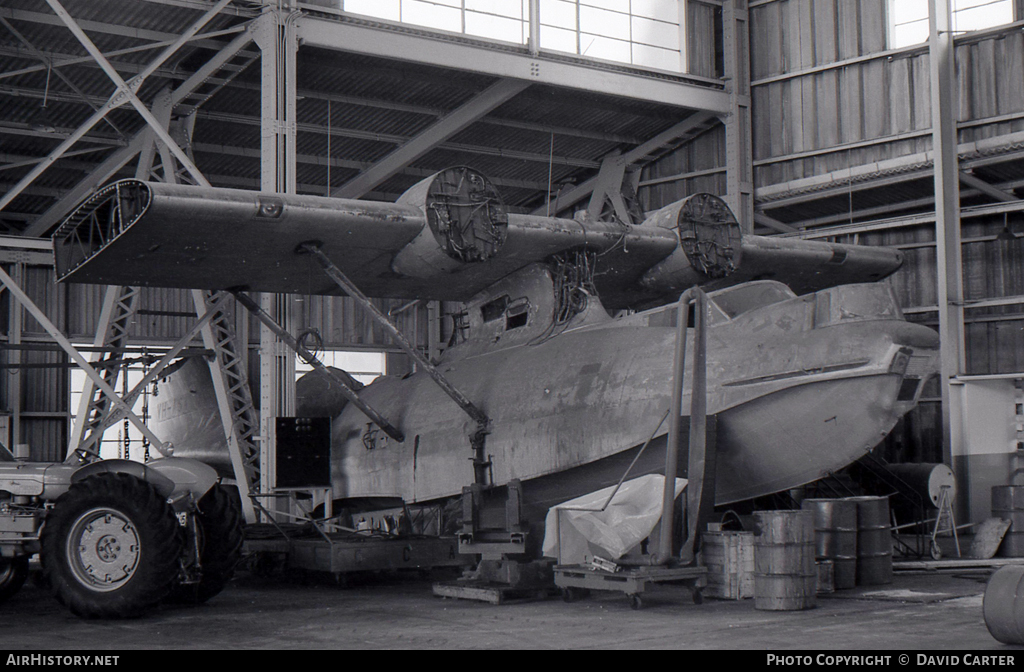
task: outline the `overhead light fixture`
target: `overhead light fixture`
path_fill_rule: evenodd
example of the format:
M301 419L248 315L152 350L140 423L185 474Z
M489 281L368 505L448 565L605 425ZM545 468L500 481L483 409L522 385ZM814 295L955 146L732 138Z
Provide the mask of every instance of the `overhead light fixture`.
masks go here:
M1001 232L996 237L996 241L1012 241L1016 240L1018 236L1011 231L1008 225L1008 214L1004 212L1004 226Z

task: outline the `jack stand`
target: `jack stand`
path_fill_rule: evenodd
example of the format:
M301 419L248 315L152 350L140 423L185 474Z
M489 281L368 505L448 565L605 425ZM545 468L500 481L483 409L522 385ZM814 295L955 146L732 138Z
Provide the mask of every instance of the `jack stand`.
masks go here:
M458 553L473 554L480 558L475 568L466 571L460 580L453 582L435 583L432 590L436 596L477 600L499 604L514 600L533 599L547 596L554 589L551 562L520 560L526 554L527 524L522 517L522 487L516 478L507 484L508 493L505 502L503 527L488 527L484 518L495 513L484 505L490 489L478 483L463 489L463 525L458 537Z

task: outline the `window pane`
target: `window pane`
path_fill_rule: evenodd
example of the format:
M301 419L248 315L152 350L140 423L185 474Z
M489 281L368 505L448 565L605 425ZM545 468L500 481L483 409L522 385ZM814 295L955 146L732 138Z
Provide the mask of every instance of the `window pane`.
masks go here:
M634 44L632 49L633 55L633 62L635 65L642 66L675 72L681 72L681 63L679 51L675 51L648 46L640 44Z
M540 35L540 40L541 48L555 50L574 54L577 53L577 47L576 32L542 25Z
M610 39L602 36L583 33L581 37L581 54L590 57L627 63L631 62L630 43L625 41Z
M465 7L467 11L471 10L519 19L524 18L522 3L518 1L506 0L465 0Z
M462 32L461 12L459 9L446 7L416 0L403 0L401 22L457 32Z
M343 7L344 11L356 13L396 21L400 20L400 0L345 0Z
M614 12L582 6L580 6L580 31L595 35L626 40L629 39L630 26L626 15ZM586 41L581 40L581 44L586 44Z
M892 21L898 26L898 25L928 18L928 0L892 0L890 4Z
M505 18L487 14L467 11L465 16L466 34L474 35L521 44L525 43L524 34L524 24L521 20Z
M630 10L630 0L580 0L581 7L584 6L596 7L619 12L628 13Z
M929 36L929 27L927 19L895 27L894 32L894 41L893 48L897 48L925 42Z
M954 13L953 22L955 31L967 31L978 30L1013 22L1013 11L1010 0L1004 0L999 2L992 3L961 10Z
M576 29L576 4L562 0L541 0L540 11L541 25L554 26L562 28Z
M632 17L632 41L678 51L680 33L678 25L637 17Z
M656 19L673 23L678 23L679 19L680 4L679 0L632 0L631 9L633 15Z

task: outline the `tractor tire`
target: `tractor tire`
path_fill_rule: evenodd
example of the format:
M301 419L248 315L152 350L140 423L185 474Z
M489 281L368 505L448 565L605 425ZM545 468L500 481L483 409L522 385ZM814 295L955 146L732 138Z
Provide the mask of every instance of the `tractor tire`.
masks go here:
M18 592L25 582L29 572L28 571L29 559L27 555L13 558L4 558L0 557L0 603L5 602Z
M43 576L59 601L79 616L89 618L124 618L137 616L155 606L168 592L178 574L183 544L183 534L172 509L151 485L127 474L105 473L88 477L74 484L57 501L48 516L41 535Z
M241 510L236 500L225 487L216 484L199 502L195 516L199 549L200 568L201 572L199 582L191 584L176 583L166 601L178 604L202 604L220 593L232 577L241 557L243 539Z

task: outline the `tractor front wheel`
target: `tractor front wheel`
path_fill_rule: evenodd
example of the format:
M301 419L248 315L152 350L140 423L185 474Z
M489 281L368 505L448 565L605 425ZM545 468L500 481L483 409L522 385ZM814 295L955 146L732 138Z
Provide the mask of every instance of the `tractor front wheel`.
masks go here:
M18 592L25 582L28 575L28 569L29 559L27 555L13 558L6 558L0 557L0 603L4 602Z

